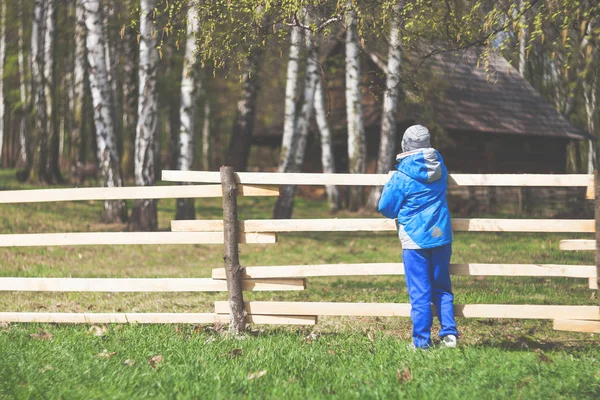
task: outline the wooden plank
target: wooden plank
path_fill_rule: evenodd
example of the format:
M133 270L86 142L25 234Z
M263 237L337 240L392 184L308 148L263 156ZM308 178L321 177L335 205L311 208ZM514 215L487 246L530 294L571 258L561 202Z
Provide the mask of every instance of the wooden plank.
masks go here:
M410 316L410 304L396 303L342 303L320 302L268 302L252 301L246 303L246 309L248 313L275 315L283 314L288 315L350 316ZM529 319L564 319L569 318L587 320L600 320L600 309L596 306L567 306L545 305L515 305L493 304L468 304L466 305L455 305L455 315L460 317L473 318L506 318ZM228 313L229 306L227 302L217 301L214 308L217 313Z
M227 291L226 281L207 278L22 278L9 277L0 279L0 291L29 291L52 292L222 292ZM272 279L254 280L243 280L243 290L250 291L296 291L305 289L305 279Z
M361 263L357 264L336 264L277 266L266 266L244 267L244 278L262 279L267 278L294 278L340 276L371 276L394 275L404 275L404 267L402 263ZM450 273L454 275L481 276L531 276L584 278L595 279L595 265L564 265L542 264L450 264ZM225 279L225 272L223 268L212 269L212 279Z
M592 289L597 290L598 288L598 283L596 277L591 277L593 278L589 278L589 288Z
M585 199L595 199L595 191L594 186L587 186L586 192Z
M554 187L558 186L567 187L586 187L593 184L593 179L591 175L583 174L450 174L449 179L449 185L468 186L523 186ZM346 185L369 186L383 186L389 178L389 174L344 174L300 173L271 173L261 172L255 173L236 173L239 183L246 184L257 184L280 185L286 184L303 185ZM162 170L162 180L176 182L216 183L220 182L219 172L201 171L184 171Z
M0 322L17 323L80 323L84 324L95 323L141 323L145 324L166 323L185 323L194 324L229 323L229 314L220 315L215 313L48 313L26 312L0 312ZM250 323L259 324L294 325L314 325L316 322L316 317L312 316L283 316L261 315L248 315L246 320Z
M393 231L397 230L394 220L381 218L345 218L343 219L272 219L240 221L240 230L247 233L254 232L361 232ZM561 220L539 219L464 219L456 218L452 220L453 231L484 232L546 232L587 233L594 232L594 220ZM223 232L223 220L181 220L171 222L171 231L176 232Z
M559 249L567 251L592 251L596 250L596 240L578 239L574 239L572 240L561 240L559 243Z
M179 185L177 186L147 186L125 187L100 187L45 189L6 191L1 191L0 203L28 203L89 200L111 200L144 199L192 198L222 197L221 185ZM279 196L279 188L275 186L240 185L239 195L248 196Z
M590 321L567 319L553 320L553 329L557 330L566 331L579 332L600 333L600 322L596 321Z
M223 244L223 234L219 232L86 232L84 233L58 233L36 234L10 234L0 235L0 247L59 246L102 245L129 245L203 244ZM276 235L271 233L263 233L259 234L245 234L239 239L242 243L265 244L276 243Z

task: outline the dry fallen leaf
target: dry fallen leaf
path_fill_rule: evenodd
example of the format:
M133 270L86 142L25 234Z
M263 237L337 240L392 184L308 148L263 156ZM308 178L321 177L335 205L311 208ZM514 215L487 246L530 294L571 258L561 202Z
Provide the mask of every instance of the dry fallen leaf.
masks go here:
M240 356L242 354L243 350L242 348L236 348L231 351L231 356L235 358L236 357Z
M99 337L103 336L107 333L107 329L105 325L104 325L101 327L100 327L96 325L92 325L87 331L86 334L92 334L95 336Z
M34 334L30 334L30 337L34 339L43 340L50 340L54 337L53 336L51 333L45 332L40 329L39 328L38 333Z
M124 365L129 366L134 366L136 362L135 361L130 359L126 359L123 363Z
M55 368L51 365L47 365L39 369L40 374L41 373L44 373L48 371L55 370Z
M545 354L539 349L537 349L536 348L535 353L537 353L539 360L545 363L552 363L553 361Z
M249 380L256 379L263 377L268 372L265 370L261 370L263 371L255 372L251 372L248 376L248 378Z
M397 370L397 375L400 382L401 383L407 382L411 381L412 377L411 373L408 367L406 367L402 370Z
M151 367L156 369L158 368L158 364L163 361L163 356L159 354L149 359L149 363Z
M104 358L108 359L114 355L118 353L116 352L108 352L108 350L106 349L104 349L103 352L97 354L96 356L100 358Z
M327 354L334 355L337 353L333 350L329 349L327 352L329 353Z

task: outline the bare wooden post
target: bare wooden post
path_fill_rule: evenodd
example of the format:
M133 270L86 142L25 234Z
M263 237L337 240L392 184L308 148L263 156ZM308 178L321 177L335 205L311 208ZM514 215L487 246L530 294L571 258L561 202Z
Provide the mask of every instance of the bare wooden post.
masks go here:
M598 305L600 308L600 173L597 169L594 173L594 188L596 193L596 197L594 200L594 216L596 219L596 282L598 286L598 291L596 294L598 301Z
M244 307L244 302L242 288L242 283L243 269L239 263L238 241L239 237L239 227L237 213L237 191L234 171L233 167L225 166L221 166L220 173L222 187L223 207L224 239L224 243L225 253L223 258L225 267L227 281L228 297L230 308L230 333L234 335L239 335L245 331L246 313Z

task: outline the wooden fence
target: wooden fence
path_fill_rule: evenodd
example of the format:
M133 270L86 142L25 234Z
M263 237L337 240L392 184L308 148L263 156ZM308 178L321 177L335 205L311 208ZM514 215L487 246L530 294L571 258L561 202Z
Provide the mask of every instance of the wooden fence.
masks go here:
M0 247L148 244L223 244L223 220L195 220L191 221L171 221L171 232L139 233L109 232L0 235ZM163 171L163 181L201 183L196 185L145 187L29 190L0 192L0 203L151 198L193 198L222 196L222 185L209 185L222 182L219 172L184 171ZM0 278L0 291L55 291L178 292L225 291L227 287L224 268L213 269L212 278L198 279ZM318 316L409 316L411 305L391 303L272 302L252 301L245 304L249 322L260 324L315 324ZM244 269L243 290L304 290L308 277L345 276L401 275L405 272L401 263L265 266L251 266ZM600 306L464 304L456 306L456 316L476 318L525 318L553 320L555 329L591 332L600 332ZM327 232L396 231L395 222L386 219L348 218L342 219L248 220L239 222L240 242L262 244L276 243L278 232ZM215 313L26 313L0 312L0 322L60 322L83 323L120 322L157 323L209 323L229 321L229 302L215 302ZM278 186L283 184L378 186L386 182L389 175L320 174L238 173L238 194L246 196L278 196ZM564 277L588 279L591 287L597 288L598 270L596 265L516 264L452 264L450 270L452 275ZM542 232L587 233L596 232L596 220L500 219L453 219L453 230L458 231L481 232ZM590 175L484 175L454 174L449 177L449 184L463 186L587 187L586 198L595 199L594 178ZM596 250L596 242L591 240L567 240L559 242L562 250Z

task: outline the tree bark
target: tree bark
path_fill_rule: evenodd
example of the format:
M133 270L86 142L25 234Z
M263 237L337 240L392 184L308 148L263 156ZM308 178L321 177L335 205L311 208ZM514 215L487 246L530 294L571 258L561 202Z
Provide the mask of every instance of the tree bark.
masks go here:
M85 10L85 20L88 33L86 41L88 54L88 60L90 68L89 74L94 112L94 119L96 130L97 154L100 174L103 187L115 187L122 186L122 180L120 172L120 162L114 132L114 127L112 117L112 90L109 83L106 65L105 48L106 44L104 26L102 14L103 11L99 0L80 0ZM105 201L104 206L103 222L113 222L126 219L126 207L124 201Z
M121 42L112 33L112 27L117 17L116 4L118 3L113 0L103 0L103 20L106 40L105 47L105 54L107 67L107 71L111 88L113 101L112 108L114 130L120 154L122 152L121 116L120 88L121 90L119 71L118 67L119 63L118 53Z
M242 287L243 268L239 265L239 252L238 248L239 226L237 215L237 191L234 171L233 167L223 166L220 169L220 173L222 185L223 207L224 241L225 253L223 258L224 260L227 282L229 306L230 306L230 333L234 335L242 334L245 330L246 318Z
M207 97L205 97L204 110L203 122L202 133L202 167L204 171L210 170L210 126L211 110L210 103Z
M44 53L44 75L46 106L48 141L49 147L40 149L43 151L47 151L49 156L47 160L46 171L46 181L49 183L55 182L62 183L63 180L60 169L60 142L58 120L58 104L56 96L56 84L57 86L55 57L56 51L56 4L55 0L47 0L46 3Z
M181 86L181 99L179 115L180 120L179 129L178 163L177 169L186 171L191 169L193 162L194 149L195 117L196 104L197 71L198 66L195 55L196 47L196 36L198 32L199 22L197 10L192 3L188 6L187 21L187 38L186 43ZM194 199L177 199L177 203L176 220L195 219L195 214Z
M597 137L595 130L595 118L597 99L598 75L594 75L591 84L587 82L584 82L583 87L587 120L587 125L588 131L593 137ZM596 167L596 157L594 141L590 139L588 142L588 157L587 170L588 174L592 174Z
M6 0L0 0L0 10L1 14L0 21L1 26L0 27L0 163L2 160L3 140L5 132L4 125L5 102L4 97L4 66L6 51Z
M346 51L345 57L346 67L346 107L348 138L348 150L349 172L363 174L366 169L366 143L363 116L361 82L362 78L361 75L357 27L357 13L352 8L352 1L348 0L347 7L351 9L346 13L346 41L345 45ZM363 187L351 187L349 190L349 209L354 212L363 206Z
M32 82L32 91L34 99L35 122L37 138L36 151L33 153L36 155L35 166L36 179L43 179L46 175L47 155L47 119L46 98L44 90L45 83L44 78L44 44L45 36L44 31L45 19L45 0L35 0L34 4L31 40L31 48L30 59Z
M135 31L129 27L125 31L124 43L126 58L125 56L123 67L123 87L124 91L123 96L123 147L122 170L125 177L134 177L134 171L133 163L134 157L134 146L136 134L138 97L138 58L139 50Z
M138 120L136 129L134 173L136 186L151 186L155 184L155 163L157 143L158 123L158 115L157 70L159 57L157 47L157 37L154 33L153 20L153 14L156 4L156 0L141 0L139 64ZM136 230L156 230L158 226L156 200L145 199L136 201L132 214L131 229Z
M380 144L376 172L383 175L393 169L395 152L397 123L396 118L398 106L398 101L400 85L400 76L402 64L402 52L400 32L402 27L402 18L401 13L404 6L404 0L399 0L394 6L392 12L392 19L390 23L390 32L386 81L386 87L384 95L381 124ZM370 209L377 209L382 189L381 187L374 187L370 192L367 204Z
M521 27L519 35L519 73L524 79L527 65L526 64L526 52L527 38L528 32L526 26L526 19L524 13L520 19L520 23ZM521 0L519 5L522 11L523 1Z
M86 115L85 109L89 106L88 99L86 95L87 69L85 11L81 5L79 0L75 0L76 14L75 41L75 51L73 77L73 91L72 96L73 100L72 115L73 119L71 137L72 159L85 164L85 153L86 149L84 145L85 141L83 139L86 135L85 131L87 126L85 119Z
M292 160L291 156L292 152L292 144L294 140L296 115L296 99L298 96L298 72L299 66L300 48L302 36L301 28L297 27L291 27L290 42L289 59L287 67L287 72L285 96L285 104L283 133L278 172L286 172L288 166Z
M30 163L31 159L29 139L29 135L27 127L28 118L27 117L29 106L28 104L29 98L27 91L24 52L24 33L23 4L20 0L18 3L18 54L20 101L21 105L20 110L19 140L20 144L20 155L22 171L26 171L26 175L31 168Z
M315 88L319 79L317 53L312 31L306 30L305 35L305 39L307 55L306 70L304 80L304 92L302 105L296 119L293 138L291 147L287 152L288 156L288 160L287 164L282 172L300 172L303 165L310 123L314 109ZM273 215L274 218L281 219L291 218L293 211L293 204L296 186L294 185L282 185L280 195L277 199ZM307 11L305 24L310 25L312 22L312 18Z
M334 154L332 146L332 136L327 122L325 105L324 100L324 92L321 80L318 80L317 83L314 101L315 115L321 139L322 164L324 173L335 173L335 167ZM339 192L336 186L332 185L325 186L328 199L328 203L330 212L334 213L338 211L340 207L340 201Z

